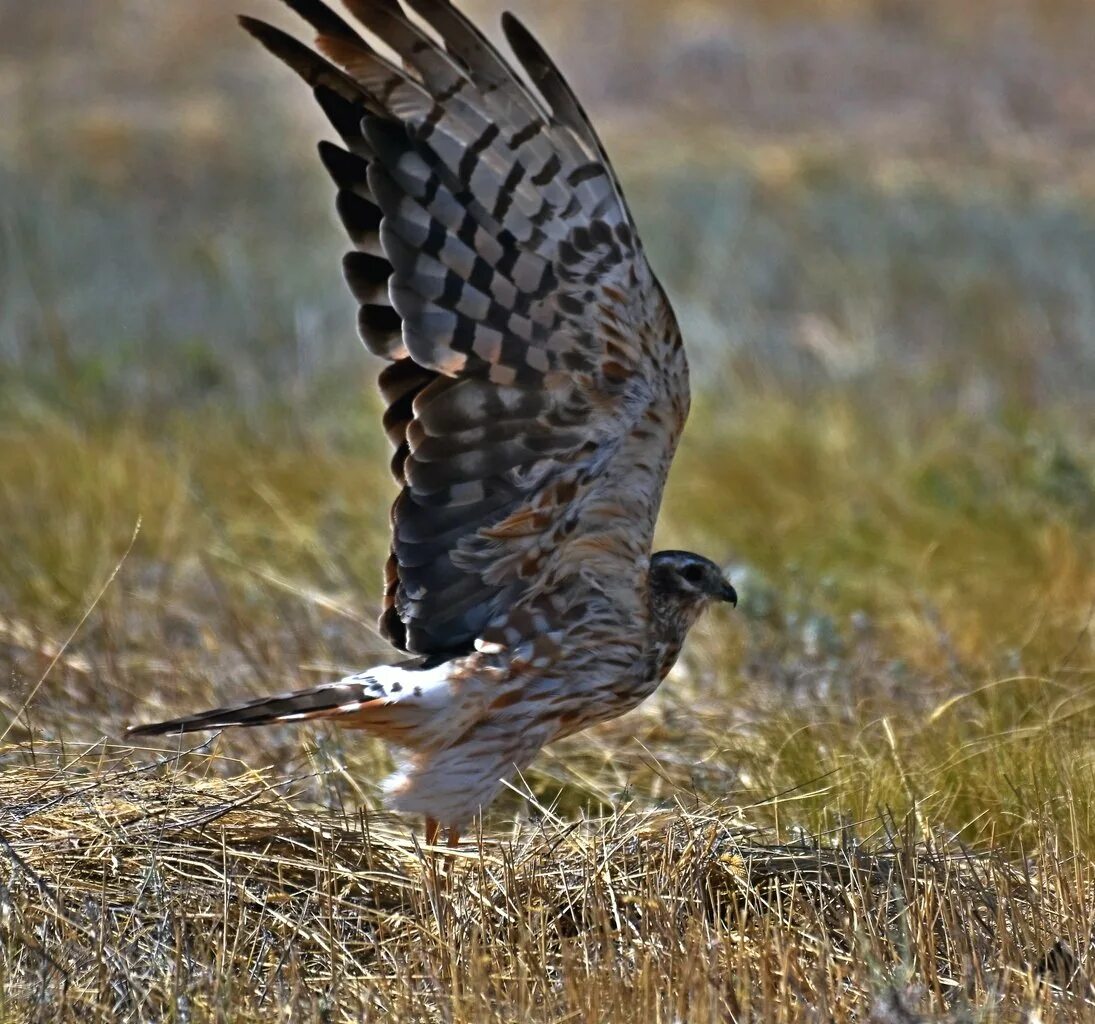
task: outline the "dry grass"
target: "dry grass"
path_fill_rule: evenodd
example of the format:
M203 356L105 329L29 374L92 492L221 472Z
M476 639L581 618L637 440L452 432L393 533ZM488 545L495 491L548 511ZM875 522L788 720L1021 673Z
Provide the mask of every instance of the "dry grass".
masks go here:
M324 130L293 82L244 44L220 5L19 5L20 46L0 40L0 206L0 674L0 1020L243 1021L274 1019L581 1022L1087 1020L1095 892L1095 416L1095 236L1089 4L1053 0L964 5L873 0L526 6L606 129L649 248L681 315L696 370L696 407L668 491L659 544L703 550L729 566L742 603L699 626L668 685L632 715L548 749L461 851L425 851L379 804L390 753L363 738L310 727L223 735L187 752L118 746L124 723L335 677L390 657L372 629L391 490L370 365L354 343L327 186L306 142Z
M133 426L76 433L67 423L9 420L0 507L11 532L0 565L6 608L0 638L18 684L5 701L12 728L0 771L5 931L2 997L18 1016L61 1007L70 1017L265 1020L279 1013L420 1020L799 1020L809 1007L827 1019L1009 1019L1020 1011L1062 1021L1082 1012L1088 983L1031 971L1059 943L1086 979L1095 842L1095 784L1090 766L1095 660L1089 628L1095 584L1095 538L1086 507L1058 485L1061 458L970 426L968 453L941 436L903 453L844 403L780 409L772 398L765 413L713 419L701 406L667 506L667 542L751 555L732 562L742 607L703 625L659 698L628 717L548 750L465 850L433 858L414 847L411 824L378 816L377 782L391 767L381 746L342 733L290 728L231 734L184 756L114 746L122 722L336 675L385 656L353 596L367 592L383 539L383 506L362 539L359 494L380 487L381 462L331 440L293 449L273 422L242 448L206 420L200 441L183 422L157 438ZM120 561L121 568L68 648L62 642ZM730 450L716 481L702 469Z
M227 783L206 777L207 757L192 753L136 765L128 753L100 746L77 755L41 749L2 780L3 850L10 865L5 900L8 981L0 995L11 1012L33 1012L34 1001L56 1021L92 1013L107 1019L262 1020L285 1017L369 1020L722 1020L727 1019L912 1021L927 1011L957 1020L986 1019L1021 1004L1047 1020L1069 1019L1091 989L1071 950L1086 945L1085 933L1070 930L1094 883L1091 867L1066 856L1052 835L1042 835L1023 863L980 852L909 822L882 821L868 837L855 825L787 844L749 823L750 811L725 804L614 817L571 826L550 822L508 838L481 837L459 853L423 851L399 827L374 817L307 816L295 805L293 780L253 771Z

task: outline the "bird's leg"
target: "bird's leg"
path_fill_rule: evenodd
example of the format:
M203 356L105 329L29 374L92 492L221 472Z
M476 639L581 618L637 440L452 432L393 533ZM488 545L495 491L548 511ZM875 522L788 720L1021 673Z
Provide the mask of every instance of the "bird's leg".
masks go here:
M425 820L425 838L427 846L436 846L441 832L441 826L439 821L432 817L427 816ZM456 828L446 828L447 843L450 848L455 848L459 845L460 833Z

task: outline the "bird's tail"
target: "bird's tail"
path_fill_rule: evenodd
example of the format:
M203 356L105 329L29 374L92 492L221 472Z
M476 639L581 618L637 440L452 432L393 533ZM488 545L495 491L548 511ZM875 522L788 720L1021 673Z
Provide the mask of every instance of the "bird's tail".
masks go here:
M258 726L276 723L352 715L369 707L387 703L387 695L378 691L377 683L366 677L361 680L347 680L219 708L161 722L137 725L126 729L126 735L131 737L186 733L233 726Z

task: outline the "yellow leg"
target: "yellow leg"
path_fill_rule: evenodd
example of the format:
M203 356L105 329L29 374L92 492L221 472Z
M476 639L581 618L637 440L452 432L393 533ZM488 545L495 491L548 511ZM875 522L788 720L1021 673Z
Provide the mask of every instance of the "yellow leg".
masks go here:
M439 821L431 817L427 816L425 820L425 837L427 845L432 846L436 845L440 829Z

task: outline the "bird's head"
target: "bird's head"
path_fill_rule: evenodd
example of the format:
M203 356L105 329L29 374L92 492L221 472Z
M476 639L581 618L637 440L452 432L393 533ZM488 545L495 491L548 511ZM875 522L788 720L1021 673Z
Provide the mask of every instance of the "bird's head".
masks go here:
M670 550L657 552L652 556L650 566L650 586L655 603L667 607L672 606L693 612L693 618L712 601L738 603L735 589L725 577L719 566L710 560L692 552Z
M649 590L652 618L652 638L650 675L655 684L665 677L675 661L688 632L703 610L713 602L728 602L736 605L737 594L718 566L708 559L689 551L659 551L651 557L649 575Z

